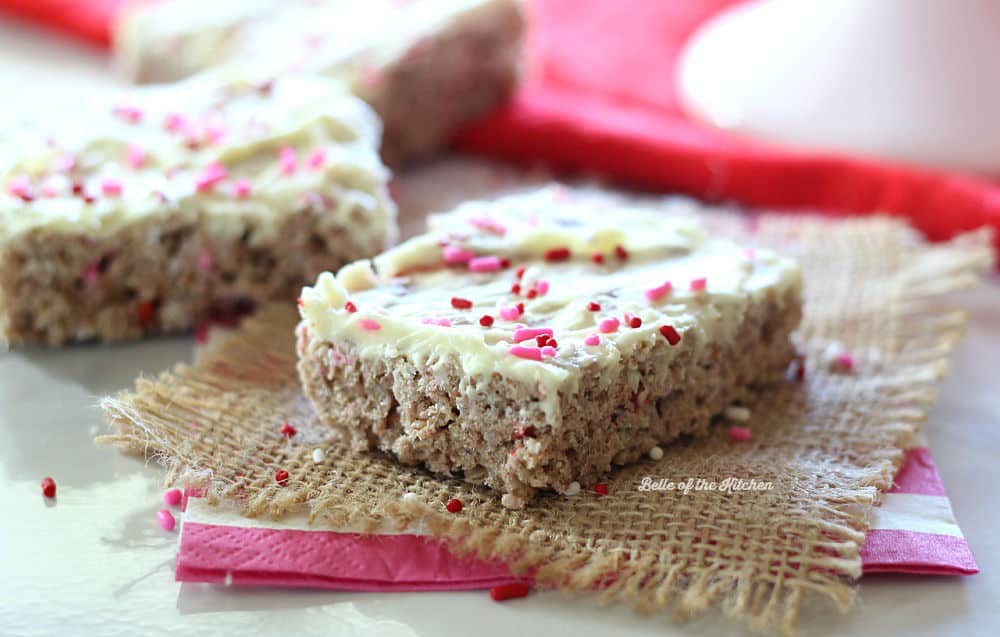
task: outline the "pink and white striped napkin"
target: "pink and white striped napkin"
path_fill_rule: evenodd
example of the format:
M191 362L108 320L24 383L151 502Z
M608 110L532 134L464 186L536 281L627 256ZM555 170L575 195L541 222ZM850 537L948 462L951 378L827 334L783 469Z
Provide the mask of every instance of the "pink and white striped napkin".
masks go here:
M482 589L525 580L512 575L505 564L455 557L434 539L414 534L359 535L348 531L310 527L303 515L278 522L246 519L191 498L183 518L176 572L177 581L219 583L236 585L298 587L377 592ZM864 573L889 572L928 575L970 575L979 570L952 512L951 505L927 447L909 449L891 492L884 495L882 505L874 509L872 524L862 551Z

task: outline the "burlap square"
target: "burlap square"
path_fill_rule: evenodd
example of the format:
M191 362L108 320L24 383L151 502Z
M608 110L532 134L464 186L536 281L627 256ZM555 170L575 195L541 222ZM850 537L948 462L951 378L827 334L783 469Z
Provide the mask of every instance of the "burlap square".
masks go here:
M595 591L600 600L630 603L641 610L671 609L681 619L714 606L755 626L793 630L802 597L810 593L829 597L843 609L852 604L870 508L889 485L908 441L918 428L965 320L962 312L941 307L935 296L973 283L992 258L986 233L971 234L946 244L926 245L900 222L883 218L836 221L814 217L760 216L753 223L719 215L709 221L715 229L749 243L774 246L801 259L806 282L805 320L796 338L808 364L804 382L784 381L747 396L754 439L744 444L731 443L722 424L705 437L669 446L663 459L622 468L608 478L608 496L547 497L520 512L501 508L496 494L397 465L382 455L355 455L316 422L298 387L293 342L294 308L267 308L202 356L194 366L183 365L102 404L114 433L98 440L155 457L168 469L167 482L203 487L211 499L233 503L249 516L278 516L305 505L314 518L371 528L386 521L402 526L419 519L432 534L447 539L457 551L510 561L517 572L532 571L540 584L570 591ZM676 481L742 479L772 482L772 490L724 493L717 491L645 491L638 488L644 477ZM855 355L855 371L847 375L823 370L819 354L835 339ZM282 437L278 428L287 418L302 432L291 442ZM446 513L443 503L454 496L466 504L460 515ZM310 454L319 445L327 449L326 460L316 465ZM287 486L279 486L273 477L279 468L291 473ZM417 494L417 502L400 499L405 492Z

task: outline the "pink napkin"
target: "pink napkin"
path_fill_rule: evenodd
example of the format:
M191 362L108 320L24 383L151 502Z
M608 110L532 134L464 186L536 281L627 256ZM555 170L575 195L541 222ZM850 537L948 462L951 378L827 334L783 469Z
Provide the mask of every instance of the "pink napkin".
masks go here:
M191 500L185 513L176 568L177 581L223 583L235 585L301 587L361 591L428 591L480 589L526 580L512 576L505 564L452 556L437 540L411 534L361 535L330 530L308 530L304 518L279 522L249 521ZM864 573L889 572L929 575L967 575L979 572L976 562L954 518L949 501L928 449L922 447L909 450L890 493L885 494L882 505L874 511L872 526L862 551Z

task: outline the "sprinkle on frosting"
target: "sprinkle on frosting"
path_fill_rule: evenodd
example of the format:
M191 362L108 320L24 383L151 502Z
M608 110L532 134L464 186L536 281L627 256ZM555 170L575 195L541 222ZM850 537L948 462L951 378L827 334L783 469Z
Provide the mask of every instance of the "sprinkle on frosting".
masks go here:
M647 289L644 294L647 299L652 302L658 301L668 295L672 290L672 283L668 281L654 287Z
M553 330L550 328L517 328L514 332L513 337L515 343L519 343L525 340L534 339L541 336L545 336L547 338L553 336Z
M489 272L494 272L501 269L501 259L496 256L484 256L472 258L468 261L468 267L470 271L482 273Z
M690 281L690 287L691 291L696 292L702 292L706 290L707 286L707 279L704 277L699 277Z
M612 333L618 330L620 322L616 317L611 317L601 320L598 326L599 331L606 334L608 333Z
M659 330L662 335L672 347L680 343L681 337L677 330L672 325L664 325L659 328Z

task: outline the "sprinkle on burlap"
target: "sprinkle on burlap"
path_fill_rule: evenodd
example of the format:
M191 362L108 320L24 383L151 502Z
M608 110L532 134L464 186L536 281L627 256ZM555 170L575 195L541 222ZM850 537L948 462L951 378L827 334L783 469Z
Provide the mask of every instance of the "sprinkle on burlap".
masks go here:
M808 365L804 383L783 380L747 395L742 403L751 408L752 441L732 443L722 422L705 437L668 446L662 459L621 468L607 479L609 494L602 497L586 490L574 497L549 496L521 511L504 510L494 493L397 465L383 455L356 455L315 421L297 386L293 332L296 316L292 308L267 308L206 352L194 366L183 365L102 404L114 433L98 440L156 458L168 468L167 483L202 486L213 501L226 501L250 516L276 516L306 505L312 517L339 526L390 523L400 528L419 519L432 534L447 539L457 552L510 561L516 572L533 572L540 584L572 592L594 591L599 601L628 603L642 611L668 610L681 620L715 606L757 628L793 631L803 596L818 593L846 610L853 602L870 507L887 487L929 404L965 321L964 313L941 307L937 295L972 285L991 261L988 235L976 232L947 244L926 245L899 222L882 218L836 221L809 217L761 216L752 224L721 214L710 221L714 229L746 243L773 246L800 259L806 282L805 320L796 338ZM658 480L741 478L773 483L771 491L639 491L646 476ZM820 370L820 353L835 339L854 355L853 374ZM300 434L289 442L279 431L284 420L292 422ZM444 503L455 496L465 504L461 514L447 513ZM314 463L310 453L319 445L327 449L325 462ZM286 487L274 482L278 468L291 473ZM405 492L419 496L403 502Z

